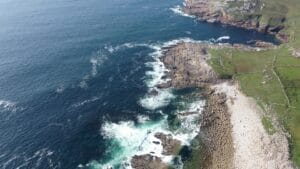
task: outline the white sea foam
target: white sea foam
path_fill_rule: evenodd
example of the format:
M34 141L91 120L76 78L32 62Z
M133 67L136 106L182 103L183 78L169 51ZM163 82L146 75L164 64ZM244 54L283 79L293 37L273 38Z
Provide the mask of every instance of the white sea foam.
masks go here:
M181 7L178 5L172 8L169 9L171 10L176 14L186 17L195 18L195 16L194 15L190 15L183 12Z
M90 73L85 75L79 83L78 85L80 88L87 89L88 87L88 82L91 78L96 77L96 76L98 73L98 68L108 59L107 55L103 54L100 50L96 52L95 52L91 58L90 57L91 71Z
M189 145L193 138L195 138L200 131L200 114L203 110L205 105L205 101L203 100L197 100L197 101L190 103L189 102L188 109L182 112L178 112L180 113L189 112L196 112L195 114L191 114L187 116L182 116L178 115L179 118L181 122L181 127L176 131L175 132L175 138L176 138L182 141L184 145Z
M230 36L222 36L216 39L212 38L212 39L209 40L214 43L221 42L224 40L229 40L230 38Z
M170 131L168 126L167 115L161 121L155 122L151 121L147 116L138 116L138 125L136 125L131 121L125 121L118 123L107 122L102 126L101 131L102 135L104 135L106 139L110 140L111 146L108 154L112 154L112 159L108 161L100 163L96 161L92 162L86 165L93 168L109 169L116 165L121 165L125 169L131 169L130 162L131 158L135 155L152 154L161 158L165 163L170 163L173 158L172 156L166 156L162 155L163 146L153 143L153 141L161 141L154 136L156 132L161 132L165 134L171 134L176 139L180 141L182 145L189 145L192 139L199 133L200 127L199 119L205 103L206 102L200 99L194 102L190 103L184 111L178 112L177 116L181 122L180 128L174 131ZM139 103L146 109L153 110L168 105L172 99L176 97L172 92L172 88L166 89L158 89L155 85L166 82L171 79L163 78L168 70L166 69L165 65L161 62L160 58L163 54L165 48L180 43L187 42L199 43L203 41L196 41L189 38L181 38L178 39L159 44L145 45L147 44L124 44L113 49L128 48L139 46L145 46L155 50L150 55L154 60L145 64L152 69L146 72L146 78L145 82L149 89L147 94L140 99ZM181 115L187 112L194 112L194 114L186 115ZM156 90L158 93L151 94L151 90Z
M110 52L108 53L113 53L115 50L111 45L107 45L103 48L106 49L108 51Z
M153 61L146 63L146 66L150 67L152 69L146 72L146 85L147 85L149 89L147 94L139 100L139 104L145 108L150 110L154 110L165 106L169 104L171 100L175 98L176 96L172 94L172 89L159 89L156 87L159 83L160 84L166 83L172 79L164 78L163 78L168 71L169 71L161 60L161 58L165 49L166 48L175 45L179 43L186 42L188 42L199 43L203 41L196 41L189 38L179 38L181 39L177 39L160 44L150 45L146 45L150 48L154 50L150 55L153 59ZM158 93L156 94L151 94L151 91L155 91Z
M219 37L217 40L217 41L228 40L230 39L230 36L221 36L223 37Z
M186 34L191 35L193 33L190 31L185 31Z
M97 96L93 97L89 99L76 103L71 106L72 107L76 107L74 108L82 106L89 103L93 102L100 99L100 97L95 97Z
M167 82L171 79L163 79L163 77L168 70L160 59L161 55L162 56L163 52L162 47L163 48L164 44L162 45L149 45L147 46L154 50L154 52L150 53L150 55L153 59L153 61L151 62L146 63L146 66L150 67L152 69L146 72L146 76L147 80L145 82L149 89L149 93L144 96L145 97L141 98L139 102L141 106L142 106L147 109L152 110L160 108L169 104L170 101L175 97L172 93L172 89L160 89L156 88L156 85ZM154 95L150 93L153 89L154 90L158 93Z
M165 106L169 104L171 100L175 98L175 95L172 94L171 89L161 89L156 91L159 93L156 95L147 94L139 101L140 105L147 109L152 110L154 110Z
M99 67L97 66L101 66L107 58L105 55L101 55L101 56L91 58L90 61L90 62L92 65L91 75L94 77L96 76L98 72L97 68Z
M17 107L15 102L4 100L0 100L0 110L6 111L10 111L13 112L17 111Z
M150 45L143 43L123 43L125 44L118 45L114 47L110 45L105 46L104 49L106 49L109 53L113 53L120 50L125 49L137 47L150 47L151 49Z
M150 120L149 116L142 115L138 115L137 118L138 122L141 124L142 124Z
M29 155L25 153L21 153L14 155L7 161L2 164L2 166L0 163L0 167L4 169L9 168L10 165L13 164L15 165L18 164L18 166L14 167L15 169L30 168L41 168L41 163L44 162L46 162L43 164L47 164L48 167L53 168L57 168L58 166L58 164L54 164L52 161L51 157L54 153L53 151L47 148L42 148L44 149L37 150L34 154L30 155ZM34 167L31 166L31 167L28 165L33 165L34 163ZM20 163L22 164L19 164Z
M82 80L79 84L79 87L83 89L87 89L88 88L87 81L89 80L90 76L89 75L85 75Z
M61 94L65 89L64 85L59 85L56 89L56 93Z
M147 154L151 152L155 155L161 157L164 161L168 162L172 157L162 156L162 144L154 144L153 141L161 141L153 135L157 132L166 132L162 129L166 128L166 123L163 123L164 119L163 121L156 123L152 123L148 122L138 126L134 125L134 123L130 121L117 123L110 123L108 122L103 125L102 129L102 133L107 139L111 139L111 142L115 142L119 147L111 147L110 151L113 155L113 159L104 164L100 164L96 162L93 162L87 165L98 169L107 169L116 165L121 164L124 169L131 169L130 162L131 158L135 155Z
M167 156L162 154L163 148L161 144L156 144L153 142L162 142L154 135L159 132L166 134L171 134L173 138L174 138L180 141L182 145L190 145L191 140L194 139L199 132L200 128L199 118L204 106L205 102L201 100L199 100L189 104L188 109L183 112L187 112L194 111L198 113L186 116L182 116L178 115L181 122L181 127L175 131L170 131L167 120L167 116L161 120L157 122L152 122L149 120L143 121L143 123L136 125L131 121L115 123L106 122L102 127L101 134L107 139L111 140L113 147L109 148L113 156L111 160L103 164L101 164L95 161L87 165L98 169L106 169L114 166L120 164L126 169L131 169L130 162L131 158L135 155L151 154L161 158L165 163L171 163L173 156ZM182 111L177 113L183 113Z

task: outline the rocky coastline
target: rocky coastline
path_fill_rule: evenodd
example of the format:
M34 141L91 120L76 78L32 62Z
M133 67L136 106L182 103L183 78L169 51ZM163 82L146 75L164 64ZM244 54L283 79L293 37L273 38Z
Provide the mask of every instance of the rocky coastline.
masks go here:
M164 73L166 73L166 78L171 79L166 83L157 85L158 88L170 88L168 87L178 88L199 87L205 89L203 94L207 99L207 103L204 111L200 114L202 121L200 126L201 134L196 138L200 138L201 146L202 161L199 167L209 169L224 167L229 168L232 164L233 145L231 135L230 115L228 114L225 102L227 96L216 93L208 86L222 82L207 63L209 56L207 49L210 47L222 47L222 46L203 43L184 43L184 42L165 48L164 51L163 56L161 60L169 71ZM132 167L136 169L164 169L167 165L160 158L150 154L134 156L131 161ZM173 136L160 133L156 133L155 137L161 141L154 144L161 144L163 148L162 155L173 156L177 156L181 148L181 142L171 137ZM184 113L179 113L180 116L187 116L194 115L196 112L188 112ZM239 49L241 46L237 46Z
M231 130L230 115L227 110L226 101L227 100L226 95L222 94L216 93L211 88L212 85L225 81L219 78L208 64L209 57L208 48L217 48L223 46L201 43L180 43L175 46L168 48L161 59L167 68L170 70L167 75L171 80L167 84L159 85L165 87L183 88L190 87L199 87L204 89L204 95L207 101L204 112L202 112L200 132L198 137L201 143L201 163L199 168L211 169L224 168L232 168L233 150L233 144L231 134Z
M206 99L206 105L201 114L200 127L200 132L196 138L200 144L199 150L196 158L197 168L209 169L230 168L255 168L264 169L272 167L275 168L293 168L289 156L288 142L284 134L280 132L271 136L266 132L261 123L260 119L262 112L253 99L249 98L240 92L238 85L233 80L225 79L220 79L208 63L210 58L209 49L227 48L231 48L247 50L262 50L265 48L254 48L241 45L227 45L200 43L182 42L170 47L165 48L161 60L169 71L166 74L167 78L172 79L165 84L159 84L158 87L163 88L173 87L174 88L184 88L191 87L202 88L204 92L202 93ZM170 136L158 134L164 148L164 152L171 152L167 155L176 155L176 148L179 143Z
M217 75L208 63L210 58L209 49L231 48L245 50L262 50L275 46L270 45L266 46L262 44L263 48L253 47L242 45L216 44L204 43L180 42L177 44L164 48L161 59L168 71L165 72L164 78L171 79L165 83L159 84L156 87L161 89L170 87L179 89L193 87L204 89L202 94L206 99L206 104L205 109L201 113L200 132L197 138L201 144L201 162L199 168L211 169L228 168L233 168L234 148L233 149L232 126L230 120L231 115L230 114L226 102L231 99L224 94L216 92L213 86L219 84L230 81L219 78ZM160 158L155 156L150 153L146 155L134 156L131 161L133 168L138 169L164 169L167 165ZM154 144L161 144L163 148L162 155L172 156L176 156L180 150L181 146L180 141L173 139L171 135L167 135L162 133L156 133L155 137L161 141ZM179 115L187 116L195 114L194 112L187 112L183 114L179 112ZM157 93L153 92L154 96Z
M217 93L213 90L207 88L205 94L207 101L206 107L204 111L203 111L201 124L200 131L199 135L201 140L203 153L202 154L203 158L202 163L202 168L208 169L229 168L233 168L233 152L234 154L233 141L231 136L232 130L232 126L230 122L230 114L227 110L226 101L227 99L225 94L221 93Z
M254 0L235 1L227 0L222 1L220 0L185 0L184 5L182 8L182 12L195 16L200 20L205 21L212 23L219 23L229 25L246 29L250 29L275 35L280 40L284 42L288 42L288 36L283 31L285 18L283 17L278 19L281 20L278 24L274 25L263 23L259 20L263 17L256 13L260 13L262 9L265 5L264 3L258 0L254 1Z
M220 78L208 63L210 58L209 49L230 48L247 51L256 50L264 50L277 48L277 46L271 43L253 40L247 45L236 44L232 45L226 44L213 44L204 42L200 43L196 42L181 42L164 48L162 57L160 59L168 70L162 78L170 80L165 83L157 84L158 89L172 88L176 89L194 87L203 89L203 94L206 99L206 104L205 108L201 114L200 127L200 132L196 138L200 144L197 164L197 168L209 169L230 168L258 168L262 169L270 167L260 164L256 167L256 155L260 161L276 168L293 168L289 158L288 149L288 142L283 133L270 137L265 131L261 125L260 118L260 110L250 97L248 98L239 92L238 85L232 80ZM238 20L228 11L232 10L228 6L229 0L222 1L218 0L186 0L181 10L186 13L195 16L200 20L215 23L219 23L247 29L250 29L275 35L278 39L285 42L288 41L288 36L283 32L284 26L280 25L276 26L264 25L257 21L251 19L247 20ZM164 163L160 158L150 154L134 156L131 161L132 167L136 169L163 169L170 168L169 164ZM177 156L181 148L180 141L173 139L171 135L161 133L154 134L160 141L155 144L161 144L163 148L162 155L173 156ZM242 98L239 102L246 105L248 110L248 115L252 114L256 123L256 127L252 127L248 119L242 122L242 118L235 118L242 108L238 107L238 110L233 110L236 97ZM262 140L252 140L260 146L254 145L250 142L241 147L244 130L252 130L248 136L258 137ZM239 9L254 12L251 9L256 7L254 3L250 0L246 0L244 6ZM189 112L178 114L185 116L193 115L195 112ZM239 154L241 152L255 157L248 160L245 155ZM242 131L236 127L241 128L238 123L243 123L246 128ZM281 147L280 152L276 151L277 146ZM252 152L251 147L258 150ZM153 95L158 94L153 89ZM256 130L260 130L257 135ZM276 162L272 159L278 159Z

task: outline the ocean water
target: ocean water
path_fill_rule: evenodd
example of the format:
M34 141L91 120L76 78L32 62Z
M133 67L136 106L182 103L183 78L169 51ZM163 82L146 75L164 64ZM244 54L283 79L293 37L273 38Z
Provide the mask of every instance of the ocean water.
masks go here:
M130 168L129 163L131 156L152 152L167 162L171 162L173 157L161 155L162 146L152 144L156 139L153 133L160 132L171 134L183 144L188 146L199 131L199 122L198 115L179 118L180 125L170 123L170 119L174 114L187 111L194 111L201 113L206 100L201 97L199 89L160 89L157 95L152 95L151 90L155 89L156 84L169 79L162 79L166 69L159 59L162 53L162 48L183 41L209 41L213 43L246 43L250 40L263 40L277 43L274 37L253 31L249 31L218 24L211 24L197 21L194 17L183 15L177 7L183 3L179 0L87 0L83 1L75 0L30 0L26 1L16 0L1 0L0 5L0 142L0 168L6 169L49 168L65 169L82 168Z

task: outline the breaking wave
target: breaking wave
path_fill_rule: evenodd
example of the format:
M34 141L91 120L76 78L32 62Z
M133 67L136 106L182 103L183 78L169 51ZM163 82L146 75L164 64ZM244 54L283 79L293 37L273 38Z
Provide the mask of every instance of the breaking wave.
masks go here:
M161 144L156 144L157 142L161 142L154 134L159 133L170 134L175 139L179 140L182 145L190 145L190 142L198 135L200 128L200 115L206 102L201 97L186 104L185 108L181 110L176 110L175 114L180 122L180 127L175 129L171 129L168 122L167 115L160 110L163 118L159 120L153 121L148 116L142 115L137 115L137 123L130 121L122 121L118 123L113 123L108 121L103 124L101 128L101 134L107 141L108 146L106 154L107 156L106 160L89 162L86 166L97 169L110 169L112 168L131 169L130 161L134 155L138 155L151 154L161 158L166 163L171 164L174 157L163 155L163 148ZM151 44L136 44L128 43L114 47L108 48L112 52L117 50L142 46L147 47L154 51L148 55L152 57L152 61L144 64L151 69L145 72L146 79L144 83L148 86L148 91L138 102L141 106L148 110L156 110L165 106L169 105L169 103L176 99L176 95L174 93L172 88L161 89L157 87L158 84L165 83L171 80L165 77L168 70L161 60L164 50L168 47L184 42L190 42L199 43L203 41L197 41L187 38L181 38L163 43ZM84 167L83 165L79 165L79 167Z
M224 41L225 40L229 40L230 38L230 36L222 36L216 39L210 39L210 41L215 43Z
M5 111L10 111L14 112L17 111L17 107L15 102L8 101L6 100L0 100L0 110Z
M192 18L196 18L194 15L190 15L183 12L181 7L178 5L172 8L169 9L174 12L176 14L186 17Z
M97 51L90 59L91 68L91 72L83 77L81 81L80 81L78 86L81 88L86 89L88 88L88 81L92 78L97 76L99 67L108 59L107 55L103 54L101 51Z
M12 166L16 166L14 168L18 169L25 168L41 168L42 164L47 165L48 168L59 168L60 166L60 164L56 162L52 159L54 155L54 152L51 150L47 148L43 148L41 149L36 151L32 154L31 155L27 154L24 152L17 154L12 155L9 159L2 164L0 164L0 168L5 169L12 168ZM33 163L34 167L30 167Z
M17 112L17 111L21 111L25 109L24 108L16 104L18 103L6 100L0 100L0 113L1 111L3 112L7 112L14 113L12 114L8 114L6 118L10 118L10 116Z
M124 121L117 123L106 122L101 129L101 134L110 142L109 153L112 158L109 160L101 163L101 162L94 161L88 164L89 167L97 169L121 168L126 169L131 169L130 162L133 156L136 155L152 154L153 155L161 158L164 162L169 164L172 162L173 156L162 155L163 149L162 144L155 144L162 141L155 137L155 134L158 133L170 134L175 139L179 140L181 143L181 145L189 145L193 138L195 138L199 132L200 129L199 116L203 109L205 101L201 100L197 100L196 102L190 103L187 109L181 112L177 112L181 125L179 129L173 131L169 129L167 118L166 114L164 118L158 121L152 121L147 118L142 120L141 123L136 124L132 121ZM196 112L195 114L186 116L180 114L191 111Z
M75 107L73 108L79 107L92 102L96 101L100 99L100 97L95 97L97 96L93 97L90 99L84 100L84 101L73 104L71 107Z

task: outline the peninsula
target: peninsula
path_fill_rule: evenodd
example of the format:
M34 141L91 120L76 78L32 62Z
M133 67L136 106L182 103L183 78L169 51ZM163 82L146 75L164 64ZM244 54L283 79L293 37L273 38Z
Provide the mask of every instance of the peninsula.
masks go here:
M298 168L300 164L300 62L300 23L299 14L300 4L295 0L282 1L278 0L186 0L181 9L184 13L195 16L197 20L227 25L264 32L276 36L282 43L277 46L264 42L256 41L250 46L236 44L227 45L182 41L165 49L161 60L169 71L166 76L172 81L158 85L159 89L171 87L176 88L199 87L204 89L204 94L207 99L205 109L201 116L201 127L200 132L196 139L200 140L201 145L192 150L192 156L184 162L184 169L205 168L217 169L221 168L252 169L279 169ZM163 168L168 168L164 165L159 166ZM160 165L152 165L156 168Z

